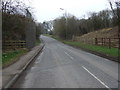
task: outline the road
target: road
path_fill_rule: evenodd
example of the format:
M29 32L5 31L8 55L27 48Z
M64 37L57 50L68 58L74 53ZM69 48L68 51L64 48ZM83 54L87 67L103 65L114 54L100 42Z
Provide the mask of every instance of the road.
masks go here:
M14 88L106 88L109 90L111 89L109 88L118 88L118 63L114 62L109 60L81 50L72 47L64 44L52 38L45 36L41 36L45 44L45 46L42 52L33 63L23 74L17 81L13 87Z

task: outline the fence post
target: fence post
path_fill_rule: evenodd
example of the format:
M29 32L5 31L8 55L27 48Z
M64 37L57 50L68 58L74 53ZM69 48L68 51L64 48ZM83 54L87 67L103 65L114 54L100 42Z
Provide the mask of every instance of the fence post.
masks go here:
M111 38L109 38L109 48L111 48Z
M118 38L118 49L120 49L120 38Z
M106 41L104 37L103 39L103 46L105 46L105 41Z
M104 46L107 46L107 38L104 38Z
M96 37L95 39L95 45L99 44L98 43L98 41Z
M102 47L103 45L103 38L101 38L102 42Z

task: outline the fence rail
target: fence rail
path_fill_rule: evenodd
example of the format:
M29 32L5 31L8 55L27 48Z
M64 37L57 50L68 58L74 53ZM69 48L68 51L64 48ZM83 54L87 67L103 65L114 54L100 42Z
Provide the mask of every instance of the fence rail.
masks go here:
M95 38L95 44L97 45L104 46L108 46L109 48L113 47L114 48L120 48L120 38Z
M13 49L26 48L26 41L22 41L20 40L18 41L14 40L16 41L10 40L12 41L3 41L2 45L3 43L2 47L3 45L3 49Z

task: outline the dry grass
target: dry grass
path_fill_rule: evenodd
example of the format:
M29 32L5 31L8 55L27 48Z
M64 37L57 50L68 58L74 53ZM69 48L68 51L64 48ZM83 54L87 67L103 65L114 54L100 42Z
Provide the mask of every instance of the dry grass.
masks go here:
M77 41L90 44L94 44L95 42L95 38L117 38L118 34L118 27L113 27L115 28L108 28L96 31L88 33L89 34L85 34L81 36L78 36L73 39L75 41Z

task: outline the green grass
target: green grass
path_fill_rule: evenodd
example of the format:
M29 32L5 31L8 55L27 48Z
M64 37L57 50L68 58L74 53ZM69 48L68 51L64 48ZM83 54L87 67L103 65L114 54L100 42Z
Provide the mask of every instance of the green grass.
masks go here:
M2 65L3 67L13 63L15 61L22 55L26 53L28 51L25 49L21 49L12 51L3 52L2 55Z
M0 69L2 65L2 52L0 50Z
M37 39L35 45L36 43L36 46L40 44L41 43L40 39Z
M2 65L3 67L7 66L11 64L17 60L19 60L17 59L28 51L27 49L20 49L16 50L6 51L2 53ZM42 42L40 40L36 40L36 43L34 44L38 45Z
M114 57L118 57L119 56L118 53L118 49L116 48L110 48L103 46L99 46L95 45L85 44L80 42L70 41L63 40L57 37L53 36L52 37L66 44L78 47L88 49L89 50L98 52L106 55Z

